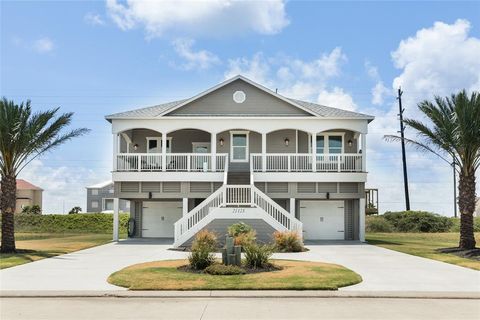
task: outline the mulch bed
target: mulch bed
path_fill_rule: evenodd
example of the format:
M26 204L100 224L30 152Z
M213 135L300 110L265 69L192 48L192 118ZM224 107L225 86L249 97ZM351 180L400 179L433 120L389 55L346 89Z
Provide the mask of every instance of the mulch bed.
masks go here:
M270 263L267 267L263 268L257 268L255 269L249 268L242 266L242 267L246 272L246 274L253 274L267 272L278 271L283 270L283 267ZM201 274L205 273L204 270L199 270L193 269L188 265L184 265L177 268L180 271L192 273Z
M454 254L455 255L464 258L473 260L480 261L480 248L471 249L467 250L461 249L457 247L452 247L454 248L444 248L438 249L435 251L442 253Z

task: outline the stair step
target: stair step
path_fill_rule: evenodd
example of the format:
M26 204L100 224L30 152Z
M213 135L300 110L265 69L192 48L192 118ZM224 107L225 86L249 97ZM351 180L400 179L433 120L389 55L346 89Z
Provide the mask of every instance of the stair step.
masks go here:
M227 183L233 185L237 185L250 184L250 172L228 172L227 181Z

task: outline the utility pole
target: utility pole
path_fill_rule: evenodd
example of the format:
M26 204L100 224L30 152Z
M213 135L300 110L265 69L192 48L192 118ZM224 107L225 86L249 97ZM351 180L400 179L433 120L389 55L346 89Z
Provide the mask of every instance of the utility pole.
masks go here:
M406 210L410 212L410 202L409 198L408 181L407 169L406 158L405 147L404 134L405 126L404 128L403 118L403 114L404 110L402 106L402 102L401 98L403 93L400 87L398 90L398 96L397 98L399 102L399 112L400 128L401 142L402 152L403 170L404 180L405 198Z

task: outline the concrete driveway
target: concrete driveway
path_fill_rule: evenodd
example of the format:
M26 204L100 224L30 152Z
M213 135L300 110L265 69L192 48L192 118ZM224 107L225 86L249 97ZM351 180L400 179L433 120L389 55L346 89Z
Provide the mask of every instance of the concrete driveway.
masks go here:
M469 269L427 259L417 257L358 242L325 242L316 244L306 244L310 251L301 253L275 254L274 258L319 261L339 264L349 268L360 274L363 279L362 283L340 290L365 291L423 291L480 292L480 272ZM130 240L100 246L7 269L0 271L0 290L126 290L106 283L106 279L112 273L127 266L138 263L159 260L187 258L187 253L168 250L171 246L171 241L165 240Z

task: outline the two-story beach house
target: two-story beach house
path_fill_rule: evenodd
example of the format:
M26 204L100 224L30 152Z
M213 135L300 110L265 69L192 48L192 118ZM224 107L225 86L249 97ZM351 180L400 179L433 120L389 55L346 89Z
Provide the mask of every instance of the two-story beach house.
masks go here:
M208 229L223 235L230 224L242 220L256 229L258 240L271 241L272 232L289 230L297 232L306 240L364 240L365 217L366 137L372 116L285 97L242 76L236 76L191 98L106 116L112 127L113 138L114 226L114 240L118 239L118 221L119 199L131 201L131 216L135 224L133 237L172 238L174 247L186 246L199 230Z

